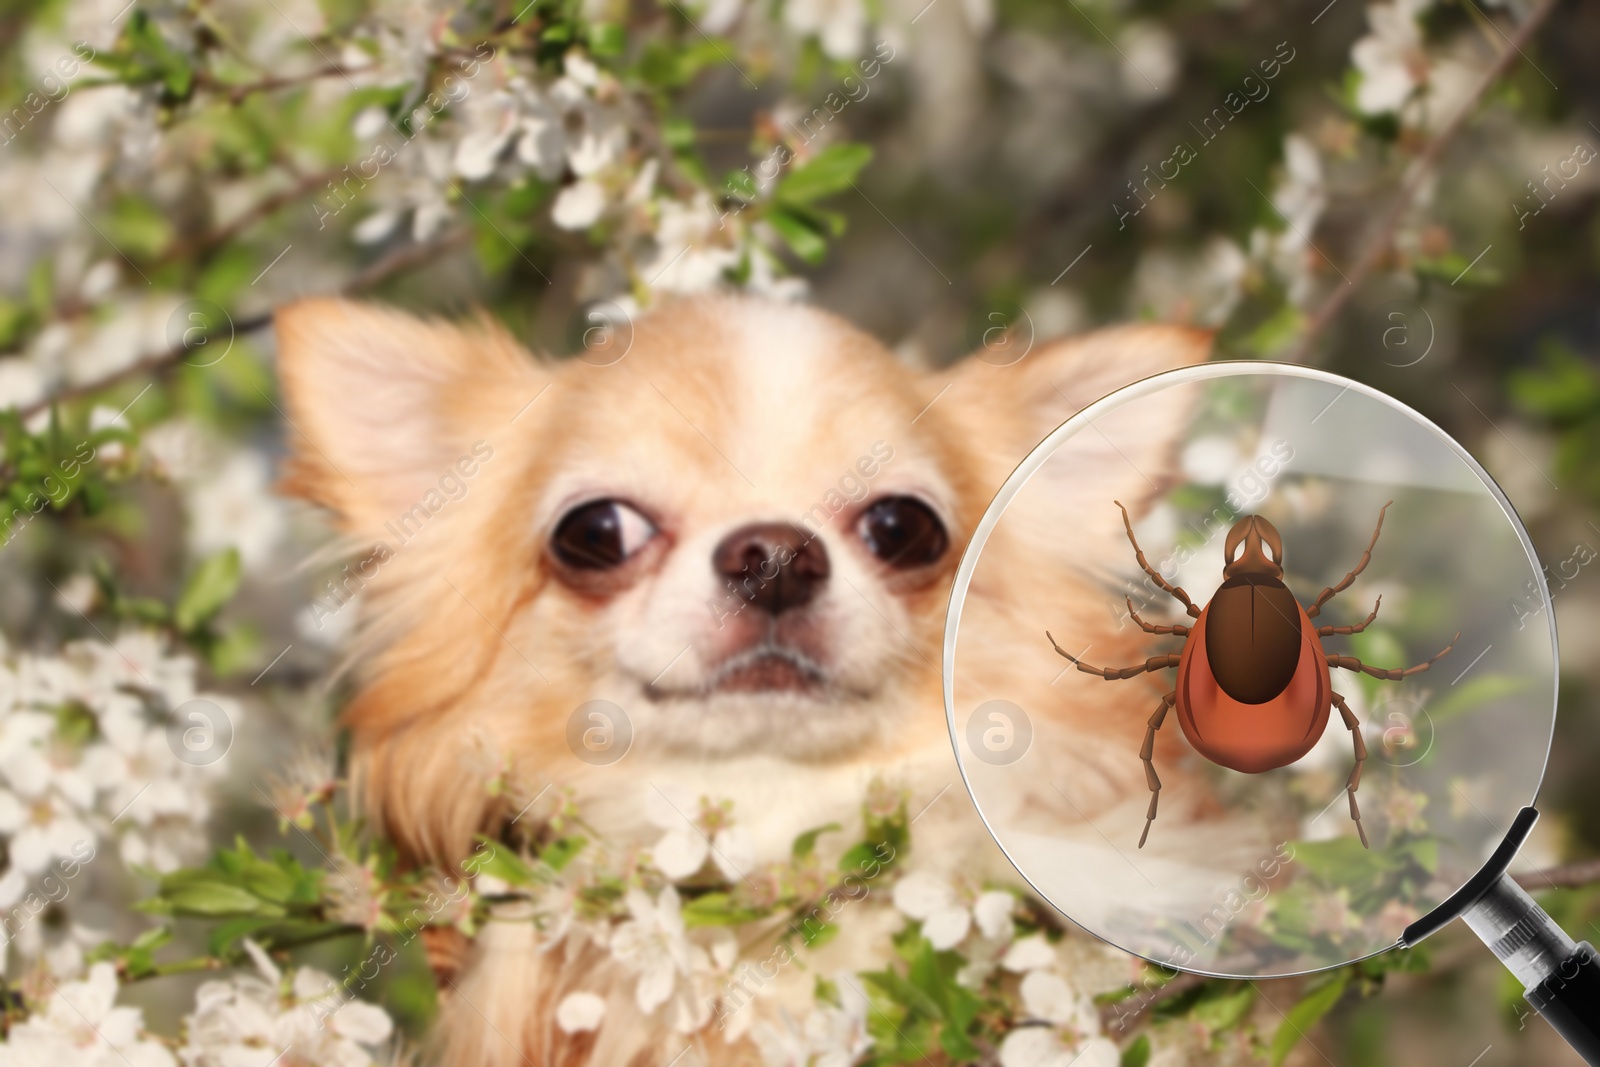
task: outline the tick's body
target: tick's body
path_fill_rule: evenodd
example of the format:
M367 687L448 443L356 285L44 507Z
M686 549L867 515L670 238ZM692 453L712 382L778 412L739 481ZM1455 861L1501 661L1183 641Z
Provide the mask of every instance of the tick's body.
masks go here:
M1176 692L1179 725L1192 746L1211 761L1239 772L1257 773L1296 762L1317 742L1328 722L1331 706L1331 684L1327 662L1317 654L1316 630L1306 613L1281 583L1275 591L1284 595L1267 599L1271 589L1223 587L1201 613L1180 656ZM1254 672L1241 650L1247 646L1261 658Z
M1383 506L1369 547L1354 570L1335 586L1324 589L1310 608L1303 608L1283 581L1281 536L1268 520L1251 514L1237 521L1226 537L1224 582L1203 610L1181 589L1168 584L1147 561L1135 540L1125 507L1123 520L1139 564L1159 587L1181 602L1196 624L1163 626L1144 622L1128 603L1130 617L1147 632L1183 637L1182 652L1153 657L1140 666L1117 669L1092 667L1050 642L1082 671L1113 681L1176 666L1177 686L1149 719L1141 753L1152 795L1140 847L1144 844L1158 807L1160 784L1153 765L1154 739L1170 708L1176 707L1181 729L1197 752L1221 766L1255 774L1294 763L1319 741L1336 706L1352 738L1356 763L1347 782L1350 811L1364 845L1367 841L1355 796L1366 751L1358 723L1342 696L1331 689L1330 667L1343 667L1393 681L1427 669L1453 647L1453 642L1427 662L1404 670L1369 667L1350 656L1328 655L1321 646L1321 637L1362 632L1377 616L1377 607L1360 625L1316 627L1311 621L1334 595L1348 587L1369 563L1388 504Z

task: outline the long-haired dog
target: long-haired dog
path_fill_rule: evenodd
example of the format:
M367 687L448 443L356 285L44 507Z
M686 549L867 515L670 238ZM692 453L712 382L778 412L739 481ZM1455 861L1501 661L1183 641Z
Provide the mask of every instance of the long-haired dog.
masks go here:
M474 851L476 835L500 838L532 796L484 789L485 764L500 761L528 779L569 789L588 823L616 847L647 847L663 833L648 809L705 795L730 799L753 865L786 857L797 833L830 823L857 824L864 792L877 779L909 791L917 818L912 866L1014 882L961 787L942 710L939 653L950 580L964 544L991 496L1028 449L1076 410L1129 381L1205 358L1210 335L1174 326L1129 326L1040 346L1006 367L973 358L937 373L908 367L876 340L818 309L722 296L684 301L641 318L624 357L608 363L537 358L488 321L462 327L350 302L308 299L278 314L278 357L291 428L287 489L333 511L341 531L366 552L360 687L345 714L362 802L410 861L452 868ZM439 1046L451 1067L539 1064L663 1065L678 1052L666 1009L645 1016L635 1004L633 977L599 947L547 953L532 922L489 923L447 977ZM1148 793L1137 751L1151 697L1136 686L1110 688L1091 714L1075 714L1044 674L1031 705L1054 716L1073 742L1053 756L1082 816L1120 812L1140 826ZM1103 597L1041 544L990 547L1017 556L968 602L1016 631L1016 648L1052 659L1041 632L1072 598ZM857 908L808 974L798 970L765 1002L770 1011L811 1001L812 973L882 967L891 957L888 925ZM597 700L622 711L631 746L616 763L585 760L571 738L575 711ZM569 1034L555 1024L555 1007L571 990L595 991L608 1005L599 1031ZM1107 486L1056 472L1060 522L1109 506ZM748 1039L701 1041L701 1057L717 1063L759 1062ZM1107 662L1142 646L1100 609L1105 632L1091 636ZM1156 434L1125 459L1144 471L1171 467ZM1009 669L1000 645L992 670Z

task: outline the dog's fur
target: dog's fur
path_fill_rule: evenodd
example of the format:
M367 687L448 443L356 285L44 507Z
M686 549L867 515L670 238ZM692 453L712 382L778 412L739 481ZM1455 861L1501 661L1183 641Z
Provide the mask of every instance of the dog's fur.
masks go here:
M1014 882L961 789L942 712L939 661L948 587L962 547L994 491L1029 449L1072 412L1129 381L1206 357L1210 335L1181 327L1131 326L1040 346L1010 367L970 359L944 372L908 368L875 340L817 309L723 296L681 302L638 321L627 356L610 366L536 359L490 322L460 327L348 302L309 299L277 316L280 370L292 428L287 490L328 507L354 543L391 546L365 591L361 685L345 716L368 810L413 861L453 865L471 852L475 833L500 834L517 809L481 787L488 750L529 778L574 789L586 818L615 843L647 846L662 832L644 820L647 791L729 797L760 862L784 857L797 832L833 821L855 826L865 786L878 775L911 791L913 810L938 798L915 825L915 865ZM677 1050L661 1020L638 1015L629 978L600 952L571 958L537 951L532 925L491 923L447 986L440 1047L449 1065L662 1064ZM1111 686L1092 714L1075 717L1041 670L1032 707L1052 710L1072 742L1054 757L1081 813L1138 827L1148 793L1137 754L1153 687ZM777 618L737 606L709 561L726 533L754 521L800 523L810 514L832 568L814 600ZM1047 544L999 540L989 548L1003 561L971 595L988 633L1015 633L986 656L998 676L1013 673L1018 649L1053 660L1040 632L1070 599L1094 596ZM628 500L659 531L633 558L599 582L575 583L550 558L551 529L572 504L602 498ZM950 546L933 565L892 571L863 548L855 524L863 508L891 493L918 496L944 521ZM616 702L632 719L633 748L619 764L595 767L572 758L565 735L572 710L593 698ZM717 685L725 659L766 639L794 649L817 674L808 685ZM860 910L809 973L881 967L891 951L869 908ZM1150 493L1138 479L1113 485L1045 471L1061 521ZM553 1025L554 1005L573 988L601 992L609 1008L599 1033L570 1038ZM1146 655L1137 629L1107 627L1095 639L1101 662L1131 662ZM439 481L480 441L493 449L456 500L438 494ZM757 1060L750 1044L707 1042L701 1054L722 1064ZM1143 472L1170 465L1157 436L1128 460ZM402 547L392 525L421 503L427 519ZM808 973L777 997L810 1001ZM1127 546L1107 539L1103 559L1124 563Z

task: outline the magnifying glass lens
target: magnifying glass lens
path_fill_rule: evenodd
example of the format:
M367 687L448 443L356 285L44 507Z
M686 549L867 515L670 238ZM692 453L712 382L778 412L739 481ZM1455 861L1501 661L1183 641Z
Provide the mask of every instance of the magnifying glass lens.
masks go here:
M1404 928L1439 905L1478 871L1538 791L1552 737L1556 687L1555 636L1546 583L1526 533L1499 489L1461 447L1414 411L1357 383L1297 366L1247 363L1203 365L1147 379L1090 406L1052 433L1009 478L975 532L955 581L945 646L946 708L962 772L981 814L1008 857L1042 897L1091 933L1158 964L1231 978L1283 976L1340 965L1392 947Z

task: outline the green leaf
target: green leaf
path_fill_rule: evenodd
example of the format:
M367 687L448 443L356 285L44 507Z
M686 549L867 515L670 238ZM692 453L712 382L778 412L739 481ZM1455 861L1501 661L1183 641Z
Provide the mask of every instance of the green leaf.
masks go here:
M0 349L9 349L17 345L32 319L31 309L20 303L0 298Z
M245 623L225 627L213 640L197 643L213 673L221 677L227 677L242 671L245 667L259 664L260 634L255 626Z
M1203 1025L1212 1033L1231 1029L1244 1018L1255 1000L1255 990L1248 982L1226 983L1208 983L1204 993L1191 1009L1190 1017Z
M682 914L686 927L735 925L752 921L764 917L766 912L738 905L729 894L722 892L710 892L692 899L682 907Z
M208 938L207 947L211 954L219 957L224 956L231 952L239 941L277 922L276 918L252 916L227 920L213 929Z
M162 946L172 940L173 933L170 927L162 925L143 932L133 941L130 947L145 950L151 950Z
M854 846L843 854L838 863L838 868L841 872L850 873L856 873L870 870L873 864L879 863L878 853L874 844L870 842L863 842Z
M289 902L296 888L297 881L292 874L268 862L256 862L244 874L244 888L259 898L279 904L284 904Z
M626 45L626 31L624 26L614 23L594 23L588 27L588 37L589 49L595 56L606 57L621 56Z
M1272 1067L1280 1067L1288 1055L1311 1028L1334 1007L1343 994L1349 982L1351 972L1346 968L1333 973L1327 982L1310 991L1288 1011L1273 1037L1270 1048Z
M1479 263L1475 264L1463 254L1453 251L1437 257L1421 257L1413 261L1413 269L1419 278L1443 281L1451 285L1490 287L1498 284L1504 279L1500 272L1487 264Z
M827 239L809 220L797 213L778 207L768 213L767 220L794 253L807 263L818 264L825 258L827 250Z
M791 852L794 859L803 859L811 855L814 851L818 837L824 833L838 831L842 828L838 822L829 823L806 831L797 836L793 842Z
M1284 351L1298 338L1305 324L1305 315L1291 303L1285 302L1273 313L1255 327L1242 341L1242 347L1253 354L1261 356L1272 356Z
M1376 853L1364 847L1357 838L1348 836L1313 842L1296 842L1294 857L1321 885L1355 889L1364 888L1374 883L1390 865L1388 854Z
M810 949L817 949L827 944L837 936L841 929L838 924L830 923L824 923L814 926L809 918L802 924L803 929L802 940L805 946Z
M584 850L588 843L587 839L581 836L560 837L543 848L539 854L540 861L553 870L560 871L575 857Z
M249 915L281 915L285 913L282 908L259 899L248 890L219 881L197 881L162 891L162 898L170 904L176 914L213 917Z
M191 633L210 620L232 597L238 588L241 576L240 558L236 549L230 547L205 559L189 579L174 609L174 623L183 633Z
M938 1002L906 978L892 970L887 969L882 971L864 972L861 977L870 986L881 992L895 1003L929 1018L938 1019L943 1018L943 1011Z
M480 836L479 841L490 845L492 851L488 858L481 861L474 860L476 872L489 875L516 886L526 886L550 881L549 876L526 863L502 842L497 842Z
M793 169L779 184L774 193L776 199L791 204L809 205L816 200L831 196L851 187L858 174L872 160L873 152L869 146L861 144L841 144L828 147L809 160Z
M1468 681L1454 686L1445 694L1427 706L1426 711L1435 726L1441 721L1456 714L1512 696L1529 688L1532 684L1530 680L1519 676L1496 673L1480 674Z
M114 203L104 225L108 238L128 254L138 257L155 257L166 250L177 233L166 212L153 203L140 197L130 195L119 197Z
M1600 404L1600 373L1569 347L1558 342L1548 342L1541 347L1538 367L1514 370L1507 378L1508 392L1514 403L1526 411L1559 421L1587 418Z
M1123 1051L1120 1061L1120 1067L1146 1067L1151 1057L1151 1043L1148 1034L1141 1034Z
M94 62L113 71L130 84L161 83L170 99L185 100L193 88L194 71L189 57L169 44L156 24L144 10L136 8L126 24L113 49L95 55Z

